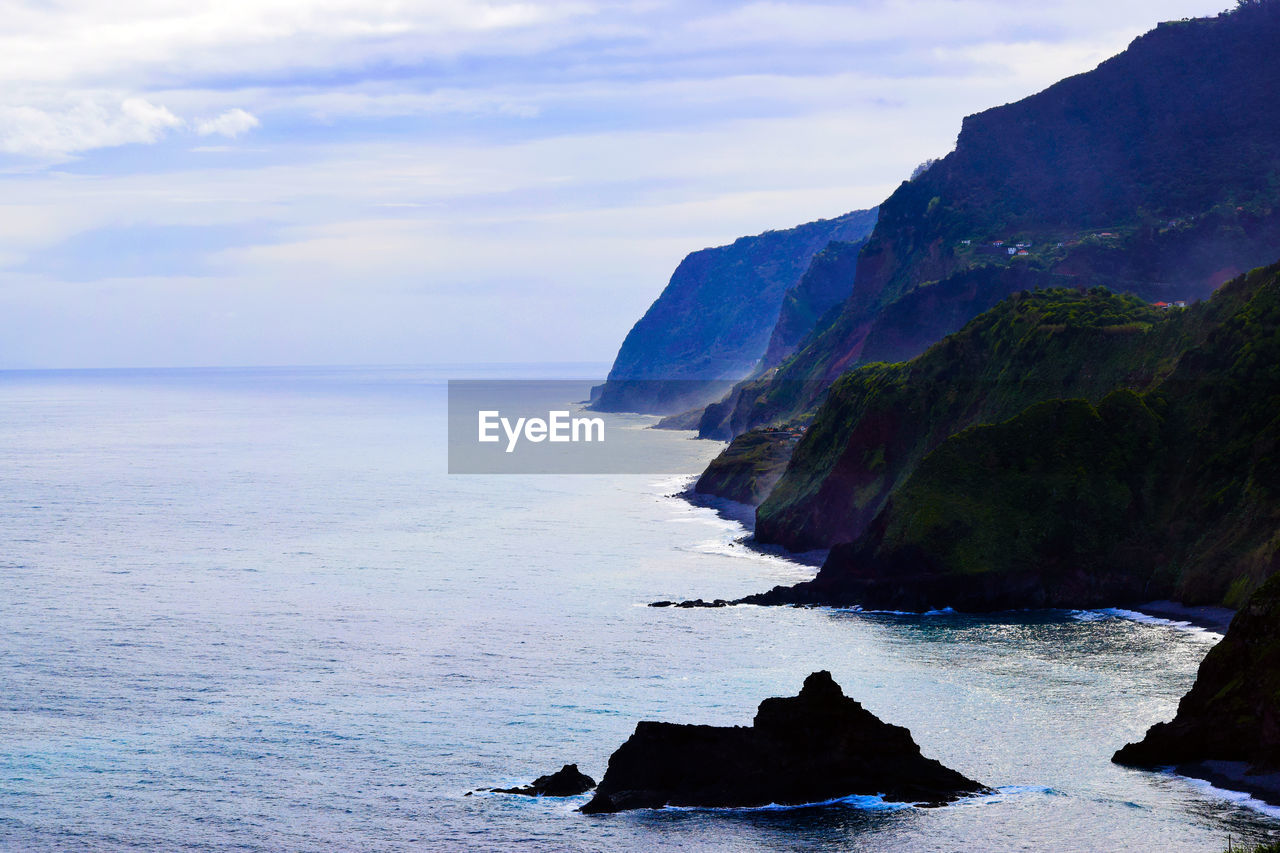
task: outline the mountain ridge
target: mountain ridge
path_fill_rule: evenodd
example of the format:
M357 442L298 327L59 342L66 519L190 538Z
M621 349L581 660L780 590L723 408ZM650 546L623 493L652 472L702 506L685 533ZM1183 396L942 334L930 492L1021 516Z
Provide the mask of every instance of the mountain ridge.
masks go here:
M1099 285L1161 301L1202 299L1228 279L1275 259L1280 233L1280 111L1271 93L1280 89L1280 11L1269 1L1218 16L1161 24L1091 71L1070 77L1033 96L965 118L954 151L902 185L880 206L880 217L857 262L849 296L838 315L819 325L767 382L738 388L699 426L703 437L727 438L752 427L786 422L813 410L822 390L790 405L779 405L775 385L806 382L821 390L843 372L871 360L912 358L1011 291L976 300L958 282L983 268L1025 269L1085 288ZM912 319L923 314L918 289L938 287L924 317L942 313L946 320L917 328Z

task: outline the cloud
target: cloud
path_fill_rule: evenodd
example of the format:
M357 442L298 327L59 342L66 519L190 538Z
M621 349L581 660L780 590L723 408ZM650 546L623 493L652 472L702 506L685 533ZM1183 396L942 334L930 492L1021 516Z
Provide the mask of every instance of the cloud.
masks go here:
M135 143L154 143L171 131L184 125L183 121L167 108L138 97L128 97L114 104L90 97L82 97L75 102L57 107L17 106L0 106L0 151L12 154L40 156L65 155L93 149Z
M260 122L254 115L240 108L232 108L213 118L201 121L197 125L197 133L203 136L220 135L229 138L235 138L248 131L259 126Z
M4 4L6 26L0 34L0 83L35 83L70 86L96 84L146 86L150 80L191 81L207 75L255 75L314 68L323 71L429 57L456 56L474 51L526 52L573 40L579 34L569 23L595 15L594 4L577 0L540 0L536 2L503 2L499 0L435 0L425 3L370 3L365 0L192 0L178 4L139 0L120 0L108 5L95 0L69 0L55 4L18 0Z
M7 16L0 41L0 151L44 160L0 161L0 364L58 365L519 360L534 352L549 360L607 359L687 251L880 202L920 161L949 151L964 115L1022 97L1114 53L1161 18L1215 12L1229 0L1046 0L1031 17L1016 0L516 0L446 0L370 3L365 0L191 0L187 3L1 0Z
M139 96L119 97L94 92L53 98L47 96L30 98L34 103L0 104L0 152L28 157L47 158L53 164L71 155L129 144L153 144L163 141L173 132L187 130L192 126L168 107ZM195 123L194 130L199 135L235 138L261 125L259 119L245 109L234 108Z

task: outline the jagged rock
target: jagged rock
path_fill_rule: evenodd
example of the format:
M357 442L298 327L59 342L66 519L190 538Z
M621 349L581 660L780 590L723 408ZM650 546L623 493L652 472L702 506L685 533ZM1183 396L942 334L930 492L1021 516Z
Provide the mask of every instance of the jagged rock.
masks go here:
M595 787L596 783L592 778L580 772L576 764L566 764L557 772L539 777L530 785L515 788L501 789L493 789L494 793L514 794L528 796L566 797L579 795Z
M728 607L743 603L739 601L731 601L724 599L716 599L712 601L706 601L700 598L698 599L677 601L664 600L651 602L648 607L661 608L672 607L686 609L714 609Z
M722 727L651 722L639 722L633 735L613 754L594 798L582 810L585 814L667 806L746 807L776 804L798 805L857 795L883 795L887 800L939 804L986 790L982 785L922 755L907 729L884 723L844 693L826 670L809 675L798 697L764 699L751 727Z
M688 609L697 608L721 608L731 606L739 602L733 602L723 599L716 599L709 602L702 599L696 599L692 600L685 600L677 602L668 600L663 600L652 602L648 605L649 607L660 608L672 607Z

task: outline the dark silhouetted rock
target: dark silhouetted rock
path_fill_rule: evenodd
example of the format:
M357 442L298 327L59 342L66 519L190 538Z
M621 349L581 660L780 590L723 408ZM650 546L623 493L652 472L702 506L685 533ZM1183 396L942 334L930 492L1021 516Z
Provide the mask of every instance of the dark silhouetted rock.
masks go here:
M855 795L880 795L891 801L938 804L987 789L935 760L924 758L907 729L882 722L844 694L827 671L810 674L797 698L768 698L761 703L752 727L721 727L650 722L639 722L633 735L611 756L606 774L584 814L668 806L741 807L814 803Z
M495 793L513 794L529 796L565 797L579 795L595 787L596 783L592 778L580 772L576 764L567 764L555 773L539 777L530 785L517 788L501 789L493 789Z
M687 609L698 609L702 608L713 609L728 607L743 603L742 601L730 601L723 599L716 599L712 601L707 601L700 599L685 600L677 602L668 600L657 601L650 603L648 607L660 608L673 607Z
M1173 766L1182 774L1206 779L1224 788L1248 791L1275 803L1280 801L1280 574L1259 588L1237 614L1223 640L1206 655L1191 691L1184 696L1173 721L1152 726L1141 741L1126 745L1113 756L1115 763L1144 768Z

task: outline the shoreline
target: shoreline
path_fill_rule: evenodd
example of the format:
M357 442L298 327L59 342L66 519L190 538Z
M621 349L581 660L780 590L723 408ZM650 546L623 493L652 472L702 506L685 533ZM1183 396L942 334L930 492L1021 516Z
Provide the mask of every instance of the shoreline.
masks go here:
M672 495L694 506L713 510L723 519L739 523L748 535L739 541L746 547L758 553L783 559L812 568L819 568L824 562L830 549L817 549L806 552L794 552L780 546L759 543L754 536L756 507L726 498L694 491L696 475L687 487Z
M1166 772L1212 794L1267 816L1280 817L1280 772L1252 772L1247 762L1206 760L1164 768ZM1146 617L1177 629L1202 631L1221 636L1225 635L1237 611L1223 606L1203 605L1187 605L1168 599L1158 599L1124 607L1106 608L1116 613L1133 617ZM712 495L700 494L694 491L694 480L674 495L691 505L711 509L724 519L738 522L748 534L741 542L754 550L806 565L821 566L826 551L799 555L777 546L762 546L754 541L755 506Z
M1280 812L1280 771L1252 772L1248 762L1211 759L1175 766L1170 770L1174 775L1209 787L1217 794L1233 801L1239 801L1242 796L1254 802L1243 801L1241 805L1275 816Z
M671 495L697 507L712 509L723 519L739 523L748 534L741 542L745 546L759 553L777 557L810 567L821 567L829 552L829 548L800 553L793 552L781 546L765 545L756 541L754 534L755 506L715 495L698 493L694 489L698 478L695 474L685 487ZM1126 607L1115 607L1110 609L1130 612L1157 619L1181 623L1224 636L1237 611L1223 606L1203 605L1189 606L1169 599L1160 599Z
M1170 600L1157 600L1127 608L1137 613L1156 618L1186 623L1224 636L1237 611L1225 607L1204 605L1198 606L1189 606Z

